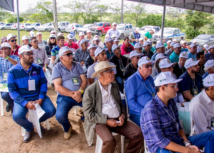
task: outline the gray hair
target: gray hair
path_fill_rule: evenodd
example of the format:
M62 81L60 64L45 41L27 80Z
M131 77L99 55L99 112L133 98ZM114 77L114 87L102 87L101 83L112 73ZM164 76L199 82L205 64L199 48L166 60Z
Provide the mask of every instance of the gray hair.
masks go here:
M203 71L208 72L209 69L214 68L214 66L210 66L212 67L207 67L203 69L205 70Z

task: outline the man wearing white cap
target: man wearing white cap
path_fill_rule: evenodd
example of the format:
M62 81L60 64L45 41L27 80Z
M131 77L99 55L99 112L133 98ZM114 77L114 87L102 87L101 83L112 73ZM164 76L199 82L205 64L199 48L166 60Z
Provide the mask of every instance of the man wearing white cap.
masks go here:
M95 51L95 60L98 61L90 66L89 67L87 71L88 84L90 85L91 84L95 81L97 80L97 78L93 78L92 75L95 71L94 68L96 64L102 61L108 61L107 57L106 52L103 48L98 47ZM116 68L113 68L114 74L116 75L117 73ZM112 62L109 62L109 63L111 66L114 65Z
M79 40L77 42L78 47L81 48L81 47L80 43L83 38L84 40L84 34L85 33L81 32L79 34Z
M52 76L55 88L58 93L57 102L56 118L59 123L63 126L64 132L64 138L68 140L71 136L72 127L68 119L68 114L70 110L73 106L77 105L82 107L82 95L87 85L87 80L82 67L78 62L74 62L73 59L73 55L72 51L69 47L65 46L61 48L59 52L60 62L55 65L53 69ZM81 108L77 110L81 112Z
M54 62L59 62L54 60L58 59L57 58L59 53L60 48L64 46L65 37L63 36L58 36L57 38L57 42L58 42L57 46L52 49L51 54L51 60L54 65Z
M180 43L182 47L181 50L181 52L185 52L183 51L187 52L188 51L187 46L187 45L186 41L182 40Z
M209 46L207 44L204 44L202 49L206 55L207 52L208 54Z
M204 69L205 73L202 77L203 79L209 75L209 74L213 74L214 72L214 61L212 60L208 60L204 65Z
M155 30L153 29L149 31L144 34L144 40L147 41L148 39L152 39L152 35L154 34Z
M181 53L180 53L179 57L179 61L175 64L173 68L173 72L177 77L178 78L183 74L186 72L186 68L184 67L185 63L188 58L188 56L187 52L183 52Z
M110 37L114 40L114 39L118 37L114 34Z
M205 59L206 61L210 60L214 60L214 46L210 46L208 50L209 50L209 52L205 54Z
M143 47L144 45L144 38L140 37L142 38L139 38L139 42Z
M127 120L125 108L121 100L118 85L114 81L114 77L113 68L115 68L115 64L111 66L108 61L102 61L94 67L95 71L91 77L97 77L98 81L89 86L86 90L83 97L83 107L85 119L84 124L84 129L87 141L89 146L91 146L93 142L94 132L102 139L103 143L102 149L102 153L113 153L115 150L116 142L111 132L115 132L124 136L130 139L128 146L125 152L128 153L139 153L143 144L143 135L138 126L134 124Z
M139 42L139 40L141 37L141 35L138 30L140 29L136 28L135 31L130 33L129 36L130 36L132 41L134 45Z
M29 42L29 37L25 35L22 37L23 46L24 45L29 45L30 47L33 46L29 43L30 41Z
M90 45L92 42L93 44L93 38L92 33L89 29L86 31L86 35L84 39L89 40Z
M151 60L155 61L156 56L160 53L162 53L166 56L168 55L164 54L165 53L165 49L163 44L160 42L156 44L156 54L155 52L151 58Z
M89 40L83 39L80 41L81 48L77 49L75 52L75 56L74 57L77 62L81 62L79 63L83 66L88 55L90 54L88 48L87 50Z
M162 53L158 53L156 57L154 58L156 59L151 61L155 61L154 65L152 69L152 74L150 76L153 78L158 75L161 71L160 67L159 66L160 61L165 58L167 58L167 56L166 56Z
M195 135L187 138L181 125L179 119L178 114L178 110L175 102L173 98L177 96L176 95L178 90L177 83L181 81L181 79L177 79L173 77L172 73L168 72L162 72L155 81L155 86L157 94L145 107L142 112L141 117L141 129L143 133L145 140L150 152L154 153L169 153L173 152L192 153L200 153L199 148L205 148L206 152L214 152L213 140L214 142L214 133L212 132L199 135Z
M195 96L199 93L200 93L203 88L202 79L202 77L199 73L198 75L199 69L199 64L198 66L199 60L197 61L193 60L195 59L190 58L185 62L185 63L184 67L186 68L186 72L179 77L179 78L183 80L179 83L179 89L180 93L182 93L184 97L187 101L189 101Z
M120 92L124 93L123 92L124 86L123 77L123 73L127 64L128 64L128 60L127 57L126 57L122 55L121 56L121 52L120 45L118 45L114 44L112 47L112 49L114 53L114 54L110 59L109 61L115 64L116 66L116 68L117 72L116 77L115 79L119 86Z
M174 44L175 46L174 40L172 43L171 41L170 47L171 48L167 50L166 53L168 57L171 55L174 50Z
M90 53L87 57L85 61L85 65L88 70L88 67L92 65L92 64L96 62L97 59L95 57L95 50L99 47L95 44L94 43L90 44L90 46L88 48L88 49Z
M168 39L167 44L166 50L170 49L170 45L172 41L170 39L169 41Z
M143 47L140 43L136 43L134 46L134 50L138 52L138 53L142 53Z
M197 46L195 43L191 43L190 47L190 51L188 53L188 57L190 58L194 58L192 59L196 60Z
M17 39L16 38L17 36L12 34L8 34L7 37L7 42L10 44L11 48L11 55L17 55L18 57L18 51L20 47L20 46L17 45Z
M34 132L33 123L29 122L26 116L28 109L35 110L37 104L41 106L45 113L44 114L39 120L39 122L43 122L52 117L55 115L55 108L50 99L46 94L47 92L47 81L41 66L38 65L33 63L34 59L33 58L33 52L29 46L25 45L20 48L19 52L20 62L14 66L9 70L8 77L8 87L11 98L14 100L13 119L16 123L22 127L27 131L23 139L25 143L29 141L31 137Z
M173 49L174 47L174 50L170 56L169 57L170 61L173 62L178 62L179 60L179 56L181 52L181 47L179 43L175 43L177 44L174 44Z
M121 36L120 35L119 31L115 28L117 28L117 23L113 22L115 23L112 23L112 28L108 30L106 35L109 35L110 38L113 34L117 37Z
M36 37L38 41L39 48L44 49L45 51L45 46L47 46L47 41L46 40L42 40L42 33L41 32L37 32L36 35Z
M191 133L192 135L199 134L209 131L213 131L214 129L214 122L213 124L214 114L213 110L214 106L214 74L210 74L204 79L203 80L204 90L203 90L196 96L190 101L189 110L190 108L190 113L193 125L191 126L193 127Z
M138 52L138 51L135 50L130 53L129 57L131 60L131 61L125 68L123 75L125 80L126 80L137 71L138 65L137 65L139 60L143 55L143 54Z
M140 116L142 111L147 103L155 96L156 92L154 85L154 81L152 77L150 76L152 72L152 65L153 61L152 61L147 57L149 56L143 56L138 62L138 71L128 78L125 83L125 92L128 105L129 109L130 118L133 122L139 126L140 126Z
M103 42L101 42L101 40L98 35L95 35L93 39L93 43L102 48L104 48L105 47Z
M200 73L202 77L203 76L205 72L204 69L204 64L206 63L205 58L204 51L200 51L202 52L197 52L196 55L197 60L199 60L199 64L198 64L200 68L199 69L199 75Z
M110 37L105 40L106 47L103 48L105 49L108 60L114 55L112 48L113 44L113 39Z
M35 37L35 35L34 31L30 31L29 34L30 38L33 37Z
M15 55L11 55L11 47L9 43L5 42L1 44L0 55L0 81L3 81L1 82L0 83L6 83L7 81L7 74L9 70L12 66L17 64L19 61L19 57ZM11 98L8 92L1 92L2 99L3 99L9 104L6 107L6 112L13 111L14 102Z
M74 48L72 49L77 50L79 48L77 44L77 43L74 42L74 36L72 34L68 34L67 37L66 41L64 45L64 46L68 46L70 48Z
M144 45L143 53L150 58L152 58L152 57L154 53L151 51L152 43L151 43L147 41L146 42L145 40Z
M119 45L120 40L118 39L120 38L115 38L113 42L113 44Z

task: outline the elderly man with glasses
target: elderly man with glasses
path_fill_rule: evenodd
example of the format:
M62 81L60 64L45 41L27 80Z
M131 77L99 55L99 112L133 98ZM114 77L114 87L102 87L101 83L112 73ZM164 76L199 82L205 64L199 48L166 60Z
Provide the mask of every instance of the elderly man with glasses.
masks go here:
M92 85L87 88L84 94L83 99L83 107L85 119L84 124L84 129L87 141L89 146L91 146L93 142L94 132L101 138L103 142L102 151L104 153L113 153L116 146L116 142L111 132L115 132L119 134L123 135L129 139L130 139L128 146L125 152L128 153L139 153L143 143L143 135L138 126L128 121L127 120L125 108L121 100L118 85L114 81L114 74L113 69L115 65L111 66L107 61L100 62L94 67L95 71L91 77L97 77L98 81L94 82Z
M8 34L7 37L7 42L10 44L11 48L11 55L17 55L18 57L18 51L20 47L20 46L17 45L17 39L16 38L17 36L12 34Z
M125 83L125 92L129 109L130 119L139 126L140 126L140 118L141 112L146 104L155 96L156 92L153 78L150 76L152 72L152 67L153 61L152 61L147 57L149 56L143 56L138 62L138 71L128 78Z

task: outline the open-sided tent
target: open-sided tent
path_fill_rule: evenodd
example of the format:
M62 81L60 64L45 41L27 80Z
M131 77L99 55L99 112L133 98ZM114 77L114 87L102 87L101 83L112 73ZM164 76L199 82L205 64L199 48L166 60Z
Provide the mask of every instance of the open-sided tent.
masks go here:
M13 0L1 0L0 4L0 8L1 7L9 11L15 12L14 11L14 4Z

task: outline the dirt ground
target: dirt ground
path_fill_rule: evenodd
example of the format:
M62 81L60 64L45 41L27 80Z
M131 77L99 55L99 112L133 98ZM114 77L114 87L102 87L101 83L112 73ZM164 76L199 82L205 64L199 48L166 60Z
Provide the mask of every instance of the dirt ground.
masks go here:
M69 140L65 140L63 136L64 133L61 125L56 120L55 116L49 119L50 126L50 130L43 133L43 138L40 138L35 130L33 137L29 143L23 143L23 138L21 134L21 130L20 126L15 123L12 118L12 114L10 113L4 112L4 116L0 116L0 153L94 153L95 149L96 135L94 138L94 144L90 147L88 146L82 126L79 123L79 117L69 114L69 118L72 125L72 136ZM48 87L48 95L52 101L56 108L56 93L53 87ZM115 136L117 143L116 150L115 148L115 153L120 153L121 147L120 136ZM126 147L129 140L125 139L125 145ZM4 107L6 106L6 102L4 102ZM4 110L5 112L5 107ZM45 123L44 126L45 128Z

